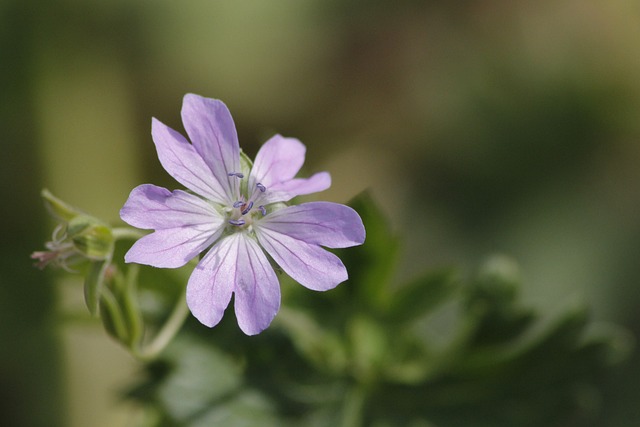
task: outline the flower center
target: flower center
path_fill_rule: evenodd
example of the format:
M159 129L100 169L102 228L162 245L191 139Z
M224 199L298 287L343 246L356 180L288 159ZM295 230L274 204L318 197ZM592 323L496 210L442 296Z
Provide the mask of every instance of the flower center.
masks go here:
M228 221L229 224L235 227L243 229L252 227L254 217L260 214L260 216L265 216L267 212L264 205L255 206L255 201L259 196L262 193L266 192L266 187L260 183L256 183L250 198L247 201L244 196L233 204L230 213ZM232 172L227 175L240 179L244 179L244 174L237 172Z

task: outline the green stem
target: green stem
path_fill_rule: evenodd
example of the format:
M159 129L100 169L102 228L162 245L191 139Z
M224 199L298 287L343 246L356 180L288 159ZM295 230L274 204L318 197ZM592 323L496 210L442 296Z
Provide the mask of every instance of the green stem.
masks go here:
M170 342L179 331L187 317L189 310L186 301L186 293L182 292L170 316L157 334L148 344L144 345L138 350L134 351L134 355L139 358L145 360L149 360L158 356Z
M341 426L344 427L357 427L363 424L362 416L367 395L367 388L365 384L360 383L356 383L349 391L346 395L343 407L342 421Z
M116 227L112 229L112 233L115 240L128 239L138 239L142 237L146 234L142 231L134 228L126 227Z
M126 319L127 319L130 331L129 336L129 342L130 348L138 345L142 338L143 334L143 320L141 315L137 298L137 282L139 267L137 264L130 264L126 277L124 280L124 288L121 292L123 308Z

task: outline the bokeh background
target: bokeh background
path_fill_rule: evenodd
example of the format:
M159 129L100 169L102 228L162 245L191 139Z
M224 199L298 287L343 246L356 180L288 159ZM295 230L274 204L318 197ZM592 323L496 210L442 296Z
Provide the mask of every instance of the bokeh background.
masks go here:
M470 271L489 254L504 253L519 261L526 302L550 316L575 301L587 301L597 322L624 324L638 337L640 324L640 3L635 0L424 0L271 0L267 1L163 0L0 0L0 183L2 236L0 246L0 424L8 426L110 427L131 425L136 410L118 401L118 391L135 375L137 364L95 325L81 325L61 316L64 306L77 306L78 283L58 283L50 273L32 269L28 254L42 247L51 227L38 196L42 187L95 215L117 222L119 209L133 186L146 181L176 187L159 166L149 134L152 115L179 130L181 98L187 91L224 100L233 114L243 149L253 156L262 142L276 132L300 138L308 147L305 172L331 171L334 185L322 198L342 203L369 188L405 242L402 276L410 277L433 266L452 265ZM613 373L602 389L602 426L640 426L640 359L637 352Z

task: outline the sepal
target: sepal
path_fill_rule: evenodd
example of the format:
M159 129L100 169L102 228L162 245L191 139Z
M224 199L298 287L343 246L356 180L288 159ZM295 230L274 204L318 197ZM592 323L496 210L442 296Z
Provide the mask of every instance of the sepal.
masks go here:
M45 206L50 213L59 221L68 221L82 213L77 209L56 197L47 189L43 189L41 192L41 195L44 200Z

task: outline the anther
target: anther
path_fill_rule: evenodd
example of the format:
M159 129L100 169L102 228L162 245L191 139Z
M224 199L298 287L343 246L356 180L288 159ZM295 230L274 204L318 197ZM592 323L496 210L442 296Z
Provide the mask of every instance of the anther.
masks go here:
M249 201L249 203L245 205L244 204L244 208L241 213L243 214L241 215L246 215L252 208L254 204L254 202L253 201Z
M267 213L266 209L264 205L260 205L258 208L264 217Z
M241 207L244 203L244 201L240 200L238 201L236 201L233 205L234 208L237 208Z
M245 176L242 173L238 172L229 172L228 175L230 177L234 176L241 179Z
M266 187L262 184L260 183L256 183L256 187L262 192L264 193L266 191Z
M230 219L229 221L228 219L228 223L235 226L241 226L245 224L245 221L242 219L234 220Z

